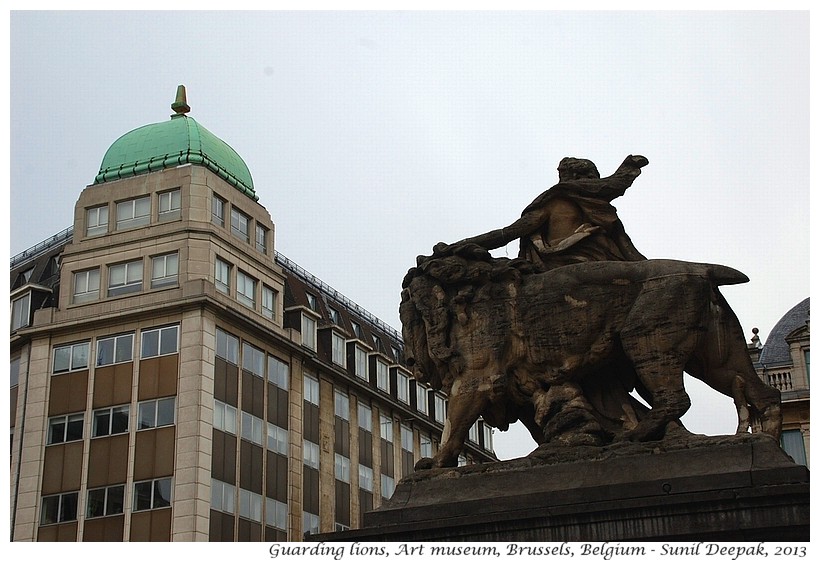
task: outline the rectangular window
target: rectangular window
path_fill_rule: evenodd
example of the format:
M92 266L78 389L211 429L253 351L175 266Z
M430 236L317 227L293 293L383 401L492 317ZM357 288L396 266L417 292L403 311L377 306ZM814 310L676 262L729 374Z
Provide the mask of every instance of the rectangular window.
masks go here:
M179 188L174 190L158 194L158 219L161 221L168 220L172 220L180 217L181 201L181 192Z
M276 386L284 390L288 390L289 386L289 364L272 355L268 357L268 380Z
M344 420L349 420L350 415L349 406L349 399L348 395L338 390L334 390L334 410L336 416Z
M433 457L432 446L432 441L429 435L425 435L423 432L420 436L420 453L422 457L429 458Z
M243 342L243 369L244 369L259 377L264 378L265 374L264 370L265 366L265 353L261 350L253 346L246 342Z
M372 468L364 465L365 464L359 464L359 487L370 492L374 491L373 490L373 485L374 473Z
M231 231L233 235L249 243L250 241L250 234L249 236L251 219L246 215L237 209L232 207L231 210Z
M179 325L160 328L142 331L141 335L142 339L141 358L146 358L170 354L177 353L178 349L178 335Z
M175 397L168 397L160 399L146 401L138 404L138 430L173 425L175 420Z
M378 358L376 361L377 387L381 390L389 393L389 369L388 364Z
M259 445L263 445L263 420L246 412L242 412L241 417L241 438Z
M78 492L71 492L62 494L44 497L42 499L40 525L46 525L60 523L77 520L78 498Z
M287 512L288 514L287 504L267 497L265 499L266 504L265 513L265 517L266 525L285 531L287 530Z
M421 413L428 414L428 390L422 383L417 381L416 386L417 410Z
M235 513L235 494L236 488L232 485L213 478L211 481L211 507L216 510L232 514Z
M302 345L312 350L316 350L316 330L317 324L314 318L305 314L302 314L301 319L301 325Z
M368 362L366 350L358 345L354 345L354 367L356 376L364 380L368 380L367 371L367 366Z
M102 235L107 233L108 227L108 206L106 205L96 207L87 209L86 214L86 235L89 237Z
M288 456L288 447L289 439L287 430L269 422L267 425L267 448L272 451L286 457Z
M276 291L266 285L262 285L262 314L270 319L275 320L276 316Z
M303 532L309 534L315 534L319 532L320 519L318 515L303 510Z
M314 468L318 470L319 466L319 445L310 441L305 440L303 443L303 451L304 463L306 466Z
M128 432L129 427L130 405L123 405L114 407L101 409L93 411L93 437L99 437L124 433Z
M380 438L388 442L393 442L393 423L392 418L382 415L380 415Z
M446 419L446 402L444 397L436 393L434 396L434 417L436 421L443 424Z
M154 288L166 287L178 284L178 271L179 265L178 252L152 257L152 270L151 287Z
M358 424L360 428L366 430L364 431L372 432L372 411L370 407L360 402L358 405Z
M313 377L305 375L304 380L304 400L317 406L319 405L319 381Z
M222 227L226 226L225 225L225 213L226 201L215 194L212 199L212 223Z
M351 322L352 328L355 335L357 339L363 340L363 331L361 326L358 322L352 321Z
M83 437L84 413L73 414L53 417L48 420L48 429L47 444L49 445L81 440Z
M244 518L259 522L262 522L262 507L263 499L261 495L241 488L239 490L239 515Z
M251 308L255 308L255 294L257 281L242 271L237 271L237 290L236 297L239 302Z
M350 459L336 452L335 457L335 463L334 467L336 479L346 483L350 483Z
M236 365L238 365L238 359L239 339L231 334L226 332L219 328L216 329L216 355L224 359L229 363Z
M330 318L333 324L340 326L341 326L341 319L340 314L338 310L332 307L329 307L328 310Z
M108 292L108 296L115 296L139 291L142 289L143 269L143 264L141 259L130 262L109 266Z
M397 396L398 400L406 404L409 404L409 385L409 376L401 371L397 371Z
M392 496L395 486L394 478L385 474L381 474L381 494L383 498L388 499Z
M20 361L21 359L19 355L18 356L10 358L10 386L13 387L19 385Z
M96 366L102 366L132 361L133 356L133 344L134 334L130 333L99 339L97 341L97 357Z
M236 423L237 409L230 405L222 402L218 400L214 400L213 424L213 428L236 436Z
M230 278L232 265L216 257L215 266L215 285L218 290L226 294L230 294Z
M468 439L472 442L477 444L479 441L479 433L478 420L470 428L468 434Z
M149 224L150 220L150 211L151 205L150 200L150 196L145 196L139 198L117 203L116 207L117 219L116 226L117 230L133 228Z
M346 352L346 347L345 340L342 336L335 332L332 332L332 362L337 365L345 366Z
M401 441L401 448L406 451L413 451L413 432L411 428L403 424L400 425Z
M268 239L268 229L261 225L257 223L255 231L256 234L255 238L257 251L258 250L263 253L267 253Z
M139 511L163 508L171 506L172 492L172 482L171 478L164 478L153 480L134 483L134 490L133 511Z
M99 299L100 279L100 268L96 268L74 273L74 282L73 303L81 303Z
M88 518L108 516L122 514L124 507L124 485L109 486L111 487L93 489L88 491L87 499L86 514Z
M493 432L492 427L485 422L483 425L484 443L483 445L485 450L492 451L493 449L493 441L492 436Z
M85 369L88 367L89 342L83 342L57 347L54 348L53 364L53 374Z
M26 293L25 295L16 299L12 302L11 327L11 331L30 325L31 308L30 303L30 293Z

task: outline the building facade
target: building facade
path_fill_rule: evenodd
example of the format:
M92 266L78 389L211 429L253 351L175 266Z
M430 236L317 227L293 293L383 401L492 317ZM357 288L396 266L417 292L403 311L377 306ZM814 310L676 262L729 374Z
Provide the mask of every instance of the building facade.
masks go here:
M275 223L256 196L250 172L234 150L190 117L182 89L171 119L123 134L108 150L93 184L81 191L70 228L11 259L11 541L294 541L311 532L356 528L363 513L378 506L419 458L434 454L442 437L446 397L415 381L403 364L400 334L274 250ZM463 454L463 463L494 460L491 428L478 421Z
M764 382L781 391L783 419L782 448L798 463L809 467L810 451L810 299L806 298L791 309L779 320L768 336L765 344L761 345L755 329L750 350L755 369Z

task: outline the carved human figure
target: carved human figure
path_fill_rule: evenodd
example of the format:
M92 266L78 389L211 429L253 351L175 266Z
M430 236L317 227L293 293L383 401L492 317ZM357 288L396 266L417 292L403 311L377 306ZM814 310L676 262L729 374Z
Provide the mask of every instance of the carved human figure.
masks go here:
M447 254L466 244L475 244L485 249L490 250L503 246L516 239L520 239L520 256L545 271L558 266L589 261L635 261L647 259L635 247L627 234L611 201L625 193L648 163L646 157L629 155L611 176L602 179L593 161L566 157L558 164L559 183L540 195L524 209L520 218L508 226L448 245L438 244L434 250L434 255Z

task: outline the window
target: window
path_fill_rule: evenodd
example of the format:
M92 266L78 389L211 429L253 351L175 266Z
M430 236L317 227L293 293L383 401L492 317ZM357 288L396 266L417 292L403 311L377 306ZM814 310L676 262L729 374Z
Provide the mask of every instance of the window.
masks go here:
M53 365L53 374L72 371L86 369L88 366L89 342L83 342L57 347L54 350Z
M432 441L429 435L421 434L420 435L420 452L421 456L429 458L433 456L432 447Z
M381 439L393 443L393 422L391 418L380 414L380 429Z
M377 387L385 392L389 392L389 368L387 364L380 359L376 360Z
M242 412L241 417L241 438L259 445L263 445L263 420L246 412Z
M134 483L134 493L133 510L138 511L162 508L171 506L172 484L171 478L163 478L154 480Z
M276 312L276 291L266 285L262 285L262 314L268 318L274 320L276 317L275 310Z
M460 467L462 466L466 466L468 463L466 456L465 456L461 453L458 457L457 465Z
M230 285L231 265L219 258L216 258L215 265L215 285L218 290L226 294L230 294Z
M235 486L216 479L211 479L211 507L216 510L232 514L235 513Z
M308 293L306 293L307 300L309 308L314 311L318 311L318 305L317 298L314 294Z
M316 350L316 320L312 317L302 313L301 320L301 325L302 345L312 350Z
M341 326L341 318L340 314L338 310L332 307L329 307L329 315L332 322L336 325Z
M368 363L366 350L358 345L354 345L354 363L355 375L360 378L367 380L367 363Z
M239 515L244 518L259 522L262 522L262 507L263 499L262 495L252 492L252 491L240 488L239 491Z
M152 257L152 269L151 288L157 288L178 284L178 253L176 252L158 256Z
M178 325L174 325L156 329L142 331L142 347L141 358L145 358L176 353L178 349Z
M10 358L10 386L13 387L19 385L20 361L21 359L19 355L18 356Z
M217 328L216 333L216 355L224 359L231 364L238 365L238 359L239 339L231 334L226 332L221 329Z
M250 242L249 231L251 219L239 210L232 207L231 210L231 231L233 235L247 242Z
M256 236L255 237L257 251L258 250L263 253L267 253L268 229L261 225L257 223L255 231Z
M468 434L468 438L471 442L475 443L479 443L479 435L478 420L470 428Z
M225 211L226 201L216 195L213 195L212 202L212 223L222 227L226 226L225 225Z
M124 334L97 340L97 357L96 366L102 366L131 361L133 356L133 345L134 333Z
M267 425L267 448L272 451L286 457L288 456L288 447L289 439L287 430L269 422Z
M372 468L359 463L359 487L370 492L374 491L373 490L373 485L374 473Z
M484 443L483 445L485 450L492 451L493 449L493 442L492 438L493 432L492 427L485 422L483 425Z
M397 396L398 400L406 404L409 404L409 376L401 371L397 371Z
M335 478L343 482L350 483L350 459L336 452L335 457Z
M243 369L244 369L259 377L264 378L265 357L265 353L261 350L253 346L246 342L243 342Z
M181 192L179 188L174 190L160 193L158 197L158 219L161 221L179 218L181 206Z
M150 429L152 428L173 425L175 418L175 397L169 397L160 399L147 401L139 403L138 408L138 429Z
M381 474L381 494L383 498L388 499L392 496L395 487L394 478L385 474Z
M362 328L360 324L354 321L351 321L352 328L355 336L359 339L363 339L363 332Z
M788 455L790 455L796 464L807 465L806 450L803 436L801 430L797 429L792 430L783 430L781 437L781 446Z
M320 520L318 515L305 511L303 511L303 532L309 534L314 534L319 532L319 528Z
M446 418L446 405L445 398L438 394L434 394L434 416L436 421L443 424Z
M305 440L303 443L303 449L304 465L317 469L319 468L319 448L318 444Z
M101 488L89 490L87 498L86 514L88 518L108 516L122 514L124 506L124 485L118 485L105 488Z
M338 390L334 391L334 414L344 420L349 420L350 415L349 406L349 399L348 395Z
M413 432L411 428L403 424L400 425L401 441L401 448L407 451L413 451Z
M50 418L48 422L49 427L48 429L47 444L49 445L81 440L83 437L84 413L73 414L60 416Z
M364 404L360 403L358 405L358 424L360 428L365 430L372 433L372 411L370 407Z
M288 514L287 504L273 499L265 497L265 519L266 525L282 530L287 530L287 512Z
M309 376L304 376L304 400L317 406L319 405L319 383L317 379Z
M30 322L30 293L26 293L25 295L16 299L12 302L11 327L11 332L22 327L28 326Z
M428 414L428 390L421 382L416 382L417 410L421 413Z
M77 520L78 496L78 492L67 493L44 497L42 499L40 525L46 525L60 523Z
M108 229L108 206L105 205L87 209L86 214L86 235L89 237L106 234Z
M237 292L236 297L239 302L251 308L255 308L255 294L257 281L242 271L237 271Z
M124 433L128 432L129 426L130 405L123 405L114 407L100 409L93 412L93 424L92 433L93 437L99 437Z
M109 266L108 296L115 296L139 291L142 289L143 267L142 259L130 262Z
M73 303L81 303L99 299L100 279L100 272L99 268L93 269L74 273L74 284Z
M345 340L342 336L335 332L332 332L332 362L337 365L344 366L346 357L346 345Z
M213 427L218 430L235 435L236 435L236 421L237 409L230 405L214 399Z
M391 348L393 355L394 361L397 363L402 363L403 361L403 353L401 349L397 346L393 345L395 346L391 346Z
M289 386L289 364L273 356L268 356L268 380L276 386L284 390L288 390Z
M117 219L116 226L117 230L132 228L149 224L150 220L150 195L127 201L117 203L116 207Z

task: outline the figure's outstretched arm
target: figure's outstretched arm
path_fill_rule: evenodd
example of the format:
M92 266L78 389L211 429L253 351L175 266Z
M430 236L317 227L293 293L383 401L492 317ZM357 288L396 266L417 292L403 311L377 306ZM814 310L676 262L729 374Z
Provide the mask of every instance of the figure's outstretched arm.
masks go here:
M477 236L464 239L447 246L447 248L451 248L468 244L475 244L487 250L492 250L503 246L512 241L528 235L537 230L546 219L545 210L533 210L526 213L520 218L508 226L500 229L493 230ZM442 247L440 251L445 250Z

